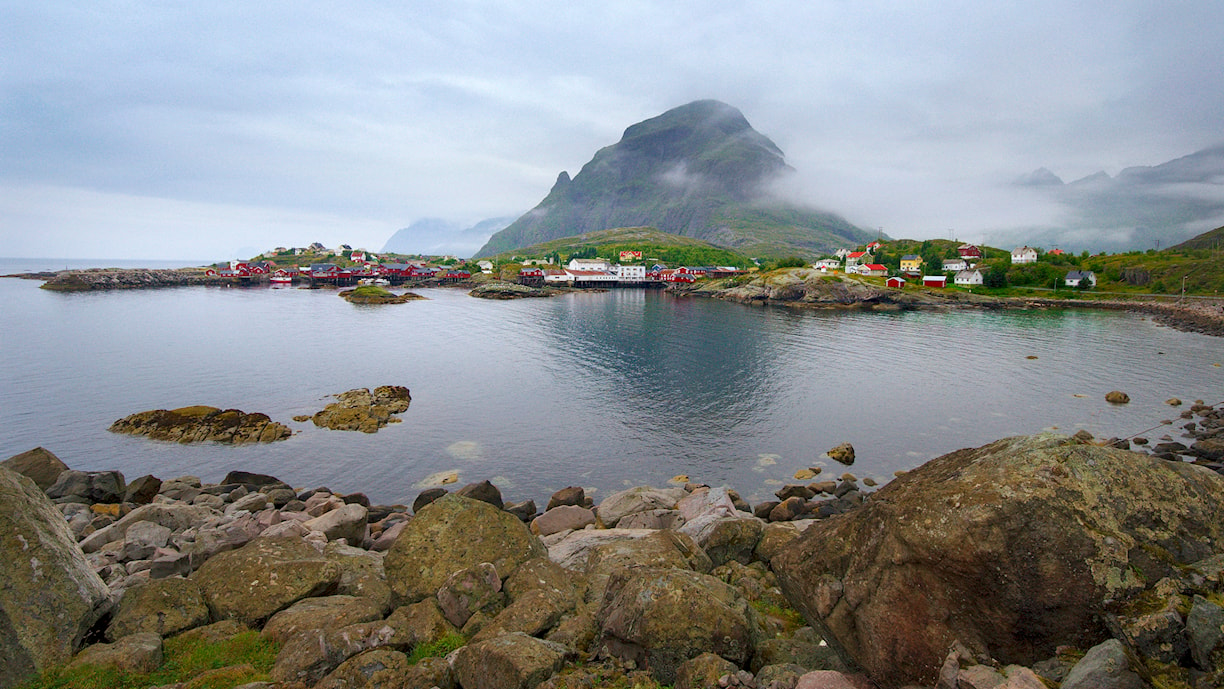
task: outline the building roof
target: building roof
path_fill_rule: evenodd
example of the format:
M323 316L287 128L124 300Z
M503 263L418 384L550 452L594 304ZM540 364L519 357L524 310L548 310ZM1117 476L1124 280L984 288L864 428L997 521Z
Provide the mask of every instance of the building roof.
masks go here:
M871 271L886 271L887 269L885 265L879 264L865 264L863 267Z
M913 254L901 256L901 260L906 261L920 260L920 256Z

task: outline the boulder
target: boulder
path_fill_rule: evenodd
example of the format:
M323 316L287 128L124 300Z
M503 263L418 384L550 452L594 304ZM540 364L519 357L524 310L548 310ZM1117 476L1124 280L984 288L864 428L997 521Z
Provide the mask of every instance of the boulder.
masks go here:
M471 483L464 486L457 490L455 494L459 496L482 501L501 509L505 506L499 489L489 481L484 481Z
M678 510L668 510L659 509L633 513L625 516L618 523L618 528L631 529L677 529L684 524L684 518Z
M535 637L541 636L554 628L564 615L574 609L575 600L555 591L543 589L534 589L522 595L515 601L502 610L471 639L472 644L483 640L510 633L520 632Z
M504 597L502 593L502 583L494 566L488 562L454 572L437 591L437 597L439 608L450 623L457 627L463 627L475 612L483 612L487 615L496 615L504 606Z
M165 548L172 533L170 529L154 522L140 521L129 525L124 535L123 560L143 560L152 556L161 548Z
M207 625L210 620L208 607L196 582L186 579L175 577L154 580L127 590L105 633L106 640L113 641L132 634L151 632L163 637L168 637L186 630Z
M55 455L41 446L13 456L0 463L0 467L8 468L33 480L40 490L46 491L53 485L60 474L70 468Z
M1138 674L1131 670L1126 652L1121 643L1115 639L1111 639L1091 648L1071 670L1061 685L1061 689L1141 689L1144 685Z
M251 488L258 489L266 486L285 485L283 482L273 476L239 470L235 470L227 473L221 484L240 484Z
M610 495L601 502L596 510L602 525L609 528L615 527L621 518L632 513L660 509L675 509L678 502L688 494L683 488L657 488L645 486L627 489Z
M551 591L559 594L564 598L575 601L581 598L586 586L585 578L572 571L566 569L546 558L535 558L521 564L515 572L504 583L504 590L511 601L516 601L530 591L539 590Z
M417 496L412 505L412 510L414 514L418 512L425 506L450 492L446 489L438 487L436 488L430 488L423 491Z
M570 486L555 492L551 497L546 507L546 511L554 509L556 507L567 505L585 507L586 503L585 491L582 487Z
M610 578L606 595L597 616L601 634L598 643L608 654L644 667L662 684L674 684L679 666L685 661L710 651L741 667L748 663L754 644L754 613L746 601L729 585L711 576L687 570L643 567L616 571Z
M1127 404L1130 400L1129 396L1123 392L1117 390L1108 392L1105 396L1106 401L1112 404Z
M151 475L144 475L134 480L128 484L124 495L123 502L141 505L150 504L160 491L162 484L161 480Z
M409 684L406 680L410 668L409 659L404 653L386 648L377 648L359 654L345 661L315 685L315 689L363 689L367 687L397 687L434 686Z
M368 534L367 516L368 512L367 508L359 504L346 504L342 506L325 513L302 524L309 530L323 532L329 541L344 538L350 544L360 544Z
M291 636L280 649L270 674L272 681L281 683L302 682L309 687L337 668L341 663L358 654L387 644L392 636L392 628L383 621L376 621L349 625L328 627L318 630L302 631Z
M457 628L446 620L433 597L416 603L398 608L384 621L394 630L389 644L399 648L409 649L418 645L432 643L448 635L457 633Z
M534 519L531 523L531 532L541 536L545 536L567 530L578 530L595 523L595 515L593 511L585 507L568 505L562 505L550 509Z
M794 689L856 689L855 685L842 672L827 670L818 670L803 674L796 684Z
M543 544L517 518L485 502L453 495L447 495L426 506L406 525L387 554L384 563L388 583L399 604L415 602L434 595L440 586L456 571L488 562L492 564L502 578L511 575L520 563L546 554Z
M568 653L566 648L558 644L530 637L520 633L512 633L465 646L456 651L453 664L459 684L465 689L532 689L559 670Z
M384 614L390 611L392 606L392 594L386 580L382 553L363 549L333 541L327 544L324 550L324 558L336 563L342 571L336 594L358 596L370 599Z
M576 531L565 535L548 546L548 557L563 568L581 571L585 570L591 553L598 546L617 541L639 539L649 536L655 530L647 529L631 529L611 528Z
M146 673L154 671L162 664L163 656L162 638L154 633L146 632L129 635L119 639L113 643L98 643L85 648L69 664L70 668L89 666L105 667L131 673Z
M122 474L116 471L106 471L90 472L71 470L65 470L59 474L54 484L46 490L46 495L54 501L73 501L90 503L118 503L122 501L127 487Z
M678 666L674 685L675 689L705 689L719 686L719 679L723 676L736 673L739 669L736 665L713 653L707 652L685 661Z
M1199 668L1206 671L1215 670L1214 659L1218 657L1224 662L1224 608L1200 596L1195 595L1191 609L1186 618L1186 633L1193 662Z
M62 515L32 480L7 468L0 468L0 658L0 686L12 686L29 678L36 673L67 662L93 624L110 609L109 590L86 560Z
M710 558L714 567L733 559L747 565L763 532L764 520L746 515L736 509L726 488L696 490L677 505L686 521L677 531L691 536Z
M712 568L711 560L692 538L680 532L655 530L644 538L614 541L599 546L593 549L587 561L586 572L589 587L587 600L597 605L603 600L610 576L620 568L642 566L684 569L708 574Z
M382 619L382 611L368 599L344 595L304 598L288 608L273 615L262 628L261 633L263 637L282 644L296 634L309 631L317 631L331 627L343 627Z
M845 442L827 451L826 455L832 459L844 465L848 466L853 464L855 460L855 451L851 443Z
M933 684L946 651L957 639L977 655L1026 666L1053 655L1057 645L1089 647L1108 637L1102 622L1108 601L1124 601L1142 588L1142 581L1156 581L1224 546L1224 524L1217 518L1224 510L1224 477L1190 464L1165 462L1115 448L1078 443L1060 435L1008 438L980 448L962 450L940 457L893 480L862 506L843 517L815 522L770 562L788 599L848 661L857 663L884 685Z
M298 538L258 538L239 549L220 553L207 560L191 577L200 585L214 620L235 619L252 626L259 626L272 615L302 599L331 593L336 589L341 575L340 566L329 561L309 544Z

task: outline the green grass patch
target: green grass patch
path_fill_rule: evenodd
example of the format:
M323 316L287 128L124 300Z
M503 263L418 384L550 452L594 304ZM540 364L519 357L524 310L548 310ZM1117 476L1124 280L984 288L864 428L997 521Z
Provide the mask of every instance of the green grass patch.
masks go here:
M219 689L257 681L267 681L280 645L263 638L256 631L248 631L219 642L170 638L163 643L164 659L161 668L151 673L126 672L107 667L89 666L70 669L60 668L47 671L31 682L22 685L17 689L135 689L200 680L192 684L192 689Z
M800 628L806 625L806 621L799 612L791 608L782 606L762 600L754 600L749 603L758 613L783 621L783 633L788 637Z
M409 665L414 665L424 659L434 657L445 657L455 650L465 645L467 641L462 635L453 632L446 634L434 641L415 646L408 657Z

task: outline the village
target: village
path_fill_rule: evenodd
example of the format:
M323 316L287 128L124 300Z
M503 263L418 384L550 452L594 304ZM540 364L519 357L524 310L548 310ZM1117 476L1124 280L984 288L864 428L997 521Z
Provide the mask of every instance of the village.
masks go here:
M278 248L253 261L234 261L207 269L206 275L251 282L345 286L357 284L401 285L407 283L451 284L471 280L475 273L493 275L497 266L490 260L467 261L451 257L407 261L341 245L331 250L316 242L305 248ZM607 258L572 258L562 267L551 258L522 260L515 281L527 286L604 287L663 287L669 284L690 284L702 278L719 279L756 271L756 267L746 270L732 266L681 266L673 268L661 263L643 265L641 251L620 251L618 264ZM985 263L983 247L972 244L959 244L956 257L929 261L917 254L902 255L895 270L877 262L876 254L885 249L882 241L874 241L856 250L843 249L807 265L821 272L884 278L886 286L901 289L912 283L932 288L998 286L989 283L990 268ZM1081 289L1096 287L1097 275L1091 270L1069 269L1061 279L1063 287ZM1011 265L1037 264L1041 253L1038 249L1023 245L1010 251ZM306 266L279 265L276 260L288 263L300 257L318 260ZM1056 248L1046 255L1059 256L1062 252ZM329 255L337 260L324 261Z

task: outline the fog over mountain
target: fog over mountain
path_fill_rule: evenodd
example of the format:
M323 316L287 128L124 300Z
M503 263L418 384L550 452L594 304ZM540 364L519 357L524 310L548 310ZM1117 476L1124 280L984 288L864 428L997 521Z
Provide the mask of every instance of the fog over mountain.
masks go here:
M1041 168L1019 178L1015 183L1019 190L1059 204L1060 216L1052 223L997 232L987 237L987 242L1002 246L1023 243L1074 250L1117 251L1168 247L1224 224L1224 145L1218 145L1154 166L1136 166L1123 169L1115 177L1101 171L1067 183L1049 169Z
M382 248L383 252L406 254L471 256L494 234L512 223L519 216L506 216L483 220L471 226L439 218L423 218L398 231L390 237Z

